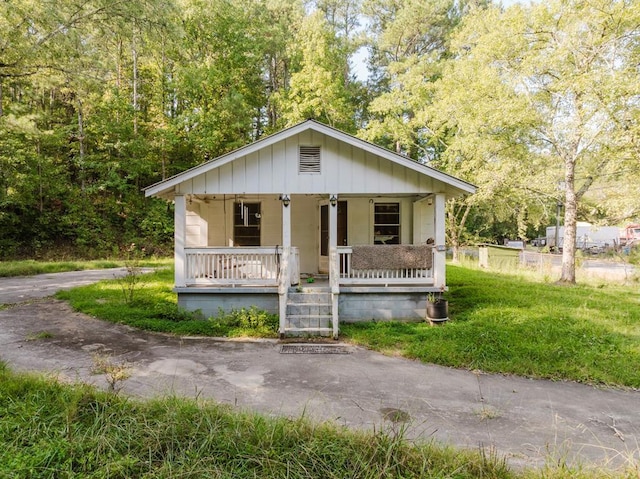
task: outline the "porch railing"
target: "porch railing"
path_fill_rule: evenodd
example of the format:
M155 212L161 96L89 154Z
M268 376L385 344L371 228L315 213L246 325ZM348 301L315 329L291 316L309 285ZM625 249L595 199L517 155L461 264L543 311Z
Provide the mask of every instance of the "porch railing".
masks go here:
M185 273L186 285L240 285L277 286L281 263L282 247L227 247L185 248ZM289 269L289 276L292 284L298 283L299 277L299 271L298 250L294 246L291 250Z
M353 248L350 246L337 246L338 258L339 284L344 285L385 284L383 285L396 284L419 284L423 285L434 284L433 272L433 268L426 269L420 268L384 269L365 269L357 270L352 267L352 258Z

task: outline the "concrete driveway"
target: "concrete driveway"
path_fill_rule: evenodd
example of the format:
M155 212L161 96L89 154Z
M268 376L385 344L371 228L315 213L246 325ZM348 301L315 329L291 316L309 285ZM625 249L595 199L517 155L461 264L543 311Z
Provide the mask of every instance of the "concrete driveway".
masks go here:
M320 421L329 420L348 427L366 429L395 429L406 426L408 438L431 440L473 449L484 448L505 456L513 465L538 466L547 461L586 465L593 464L611 468L640 463L640 392L596 388L574 383L536 380L451 369L383 355L348 345L333 344L341 350L323 354L281 353L283 344L277 341L226 341L209 338L182 338L140 331L129 327L103 322L73 311L66 303L51 298L22 302L26 291L50 291L68 286L66 278L79 281L75 272L43 277L0 279L0 299L14 305L0 311L0 358L14 370L46 372L63 380L88 382L104 389L108 386L105 375L93 373L95 355L109 356L111 362L129 367L132 376L118 385L125 394L144 398L167 395L207 398L245 410L257 411L267 415L293 417L305 416ZM113 272L85 273L86 279L113 278Z

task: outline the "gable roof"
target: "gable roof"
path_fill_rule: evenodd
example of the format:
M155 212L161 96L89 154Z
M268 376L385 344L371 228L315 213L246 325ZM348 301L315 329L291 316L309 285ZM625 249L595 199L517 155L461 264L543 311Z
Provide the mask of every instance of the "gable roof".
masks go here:
M307 120L298 124L244 146L214 159L208 161L148 187L144 189L146 197L157 196L172 199L176 190L179 186L211 171L222 167L237 160L259 152L302 133L309 131L320 133L364 152L386 160L444 184L449 192L458 195L469 193L475 193L476 187L471 184L453 176L376 145L314 120Z

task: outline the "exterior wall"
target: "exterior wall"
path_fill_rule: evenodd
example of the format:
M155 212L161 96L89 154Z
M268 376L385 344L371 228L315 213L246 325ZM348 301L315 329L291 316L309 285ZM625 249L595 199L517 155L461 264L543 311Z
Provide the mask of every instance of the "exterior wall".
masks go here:
M234 196L226 198L209 198L188 204L187 221L187 247L208 246L233 246L233 232L234 228L233 221L234 204L236 200ZM282 244L282 228L281 223L282 219L281 204L278 198L271 196L265 197L246 195L241 198L246 202L261 202L261 244L266 246ZM199 229L205 232L200 234L200 243L195 243L197 237L195 226L197 222L195 215L201 215Z
M282 245L282 206L278 196L273 195L265 196L250 195L232 196L226 198L198 196L196 200L187 195L186 240L186 247L196 247L233 246L233 221L234 203L241 198L246 202L261 202L261 246ZM426 205L420 202L414 202L412 197L367 197L340 197L340 201L347 201L347 239L349 245L360 245L373 244L373 226L374 206L376 202L400 202L401 222L401 244L421 244L434 235L433 205ZM293 195L291 198L292 246L299 248L300 272L317 274L319 265L319 241L320 203L328 200L327 195ZM416 233L415 224L421 230Z
M426 293L422 292L390 293L381 293L340 293L339 298L339 314L340 322L379 321L399 320L424 321L426 317ZM192 311L200 310L205 317L218 316L220 309L228 312L234 309L249 308L253 306L274 314L278 314L278 292L265 293L255 292L238 293L240 292L192 293L178 292L178 305L182 308Z
M347 238L349 245L363 245L372 243L373 229L373 219L371 215L371 208L369 202L370 198L347 198Z
M446 188L445 184L427 175L319 132L307 130L253 152L246 154L183 182L178 185L178 192L186 194L242 194L246 192L265 194L323 194L330 192L365 194L428 193ZM321 146L321 174L298 174L298 147L300 146Z
M186 219L186 247L196 247L207 246L207 233L208 227L206 218L202 216L200 205L196 203L187 204Z
M214 317L218 316L221 309L227 312L244 308L248 309L253 306L273 314L278 314L279 302L277 291L270 293L259 292L255 293L221 293L223 292L205 294L196 292L190 293L184 293L178 292L178 306L189 311L201 311L205 318Z
M405 197L394 197L390 196L385 198L377 197L368 197L346 198L348 211L348 231L347 233L349 245L362 245L373 244L374 240L373 222L374 220L374 207L375 203L400 203L401 227L400 236L402 244L413 244L413 199Z
M339 316L340 322L355 322L375 320L410 320L417 321L426 319L426 310L427 292L414 292L398 293L386 292L384 293L340 293L339 298Z

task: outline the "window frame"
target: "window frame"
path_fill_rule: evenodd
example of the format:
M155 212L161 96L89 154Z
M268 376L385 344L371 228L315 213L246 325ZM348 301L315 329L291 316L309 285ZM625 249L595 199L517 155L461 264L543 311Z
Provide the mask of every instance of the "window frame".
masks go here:
M373 203L372 219L373 231L373 244L383 245L384 244L402 244L402 226L401 203L398 201L382 201ZM397 218L397 222L379 222L379 218L378 215L395 215ZM378 208L383 206L394 206L398 211L378 211ZM378 238L391 235L397 240L389 243L389 240L384 241ZM391 232L391 228L396 229L397 232Z
M257 201L242 202L240 201L234 201L233 218L233 241L234 246L245 246L249 247L262 245L261 232L261 214L262 210L261 206L261 202ZM245 207L249 208L249 224L245 226L243 217L239 208ZM258 233L251 235L243 234L240 235L237 233L242 232L253 231L254 230ZM239 224L235 221L242 220L243 222ZM246 238L253 239L253 241L246 241ZM257 244L252 244L257 241Z

